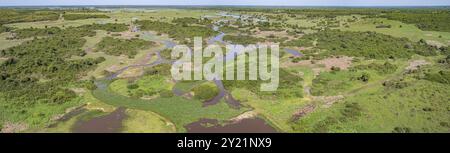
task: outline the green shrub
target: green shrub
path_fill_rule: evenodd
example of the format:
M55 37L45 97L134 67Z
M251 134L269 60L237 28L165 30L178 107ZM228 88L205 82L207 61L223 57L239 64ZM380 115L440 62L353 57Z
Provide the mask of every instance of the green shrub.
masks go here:
M193 88L192 90L194 93L194 98L201 100L209 100L213 98L218 95L219 91L219 90L215 84L208 83L204 83L200 85Z

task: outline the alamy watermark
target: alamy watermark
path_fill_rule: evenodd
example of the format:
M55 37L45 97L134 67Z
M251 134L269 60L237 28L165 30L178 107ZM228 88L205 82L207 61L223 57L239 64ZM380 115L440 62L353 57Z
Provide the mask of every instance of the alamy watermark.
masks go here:
M202 39L199 37L195 37L193 51L187 45L178 45L173 48L171 53L172 59L179 59L172 64L171 72L173 79L178 81L183 80L254 80L262 80L266 83L261 83L260 88L261 91L273 91L277 90L279 82L279 45L267 45L263 44L242 46L244 45L225 45L225 53L221 46L214 44L203 47ZM248 65L248 73L246 68Z

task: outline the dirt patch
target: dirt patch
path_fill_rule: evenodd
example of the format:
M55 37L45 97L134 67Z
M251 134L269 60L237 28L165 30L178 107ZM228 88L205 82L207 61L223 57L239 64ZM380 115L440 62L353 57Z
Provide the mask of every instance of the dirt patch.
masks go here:
M349 68L350 67L352 63L353 57L341 56L339 57L332 57L321 60L316 61L308 60L302 60L295 63L291 62L285 63L283 63L282 67L302 66L312 68L313 71L315 75L317 75L321 72L326 71L330 71L332 67L337 67L341 69L341 70L345 70Z
M295 121L314 111L316 108L316 106L312 104L308 105L298 110L292 115L292 119L290 120Z
M430 63L424 60L416 60L412 61L408 64L410 65L406 67L405 70L410 71L419 69L421 66L430 64Z
M352 57L343 56L341 57L334 57L328 58L321 60L317 61L317 64L321 64L325 66L326 70L331 70L332 67L338 67L343 70L349 69L347 68L350 67L352 63Z
M15 133L23 131L27 129L28 129L28 125L24 123L18 123L6 122L3 126L2 130L1 128L1 133Z
M230 120L231 123L237 123L245 119L248 119L257 117L257 112L253 111L247 111L249 112L245 112L236 117L235 117L231 119Z
M275 129L266 123L265 120L258 118L254 118L250 119L244 119L236 123L221 125L220 125L218 121L214 119L202 119L196 122L186 125L185 128L187 129L188 133L273 133L277 132L276 129Z

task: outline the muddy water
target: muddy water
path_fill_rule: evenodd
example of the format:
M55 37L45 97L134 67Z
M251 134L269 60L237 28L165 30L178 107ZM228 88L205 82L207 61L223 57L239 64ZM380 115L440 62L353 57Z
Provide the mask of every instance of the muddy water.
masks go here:
M202 119L199 121L186 125L185 128L187 129L188 133L275 133L278 131L266 123L263 119L257 118L254 118L250 119L244 119L236 123L228 124L221 126L216 119Z
M78 133L115 133L120 132L120 131L122 127L122 122L125 118L126 116L125 112L126 108L118 108L113 112L107 115L94 118L87 121L79 121L75 126L73 129L73 132Z

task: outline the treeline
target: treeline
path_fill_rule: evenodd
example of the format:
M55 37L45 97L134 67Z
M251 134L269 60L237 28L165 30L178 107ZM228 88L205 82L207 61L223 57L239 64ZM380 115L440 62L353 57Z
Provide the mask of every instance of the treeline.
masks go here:
M104 60L100 58L98 59L69 60L65 59L73 55L78 55L84 52L81 48L87 40L80 38L67 35L65 36L58 36L28 41L18 46L1 51L0 56L9 58L0 67L1 71L0 76L0 84L2 87L0 91L7 101L12 101L30 104L38 102L51 103L63 103L74 96L63 98L57 96L62 96L57 92L69 92L62 88L71 81L75 81L81 77L80 75Z
M78 60L74 60L68 59L73 55L79 55L85 52L80 48L85 44L86 40L81 37L96 33L94 31L77 28L70 28L60 32L59 34L44 38L37 38L25 42L20 45L0 51L0 56L8 59L0 65L0 97L0 108L4 117L0 118L0 122L16 120L28 120L37 121L30 123L40 125L48 122L52 116L47 115L47 110L37 111L29 111L38 104L41 106L46 105L53 106L66 103L73 100L77 97L76 93L68 88L68 85L75 84L79 87L83 87L90 82L79 81L88 71L94 69L98 63L104 62L105 58L90 58Z
M39 10L24 10L4 9L0 9L0 25L12 23L25 22L45 21L48 20L58 20L59 18L59 13L55 11Z
M128 26L125 24L107 23L109 24L95 24L85 25L77 27L71 27L67 28L64 30L60 28L56 27L35 28L31 27L31 28L18 29L13 31L15 35L14 39L21 39L39 36L45 36L60 35L69 34L74 35L74 34L78 35L94 36L95 32L93 33L88 31L97 30L103 30L111 32L120 32L128 30ZM72 31L74 30L77 32L69 32ZM90 33L88 34L86 35L86 33Z
M393 12L387 13L381 16L392 20L397 20L402 22L411 24L415 24L419 29L427 31L441 31L450 32L450 11L446 10L420 10L416 11L407 11Z
M139 50L148 48L155 44L154 42L144 40L135 38L129 39L121 39L110 37L106 37L102 39L102 41L97 44L96 47L95 51L100 52L105 52L106 54L118 56L121 55L126 55L130 58L132 58L136 55Z
M170 38L176 39L182 43L186 44L191 42L187 40L193 40L194 37L202 37L203 39L208 38L217 34L219 33L209 28L201 26L187 26L176 24L172 24L164 22L145 20L141 21L137 21L137 25L138 23L140 25L142 30L145 30L156 31L156 32L168 34Z
M82 19L99 18L110 18L109 16L102 14L70 14L64 13L63 18L64 16L64 20L78 20Z
M437 55L437 48L426 44L424 40L417 42L412 42L405 38L398 38L387 35L374 32L351 32L335 30L323 30L316 33L306 35L299 39L288 42L282 45L289 46L310 47L314 46L313 42L316 42L316 47L325 51L318 56L335 55L342 55L358 57L364 57L374 59L401 58L409 58L413 53L426 56Z
M176 18L172 20L172 23L178 24L184 26L196 24L201 25L208 25L212 24L212 20L204 18L205 19L199 19L191 17L184 17L182 18Z
M365 70L373 70L377 72L378 74L382 75L386 74L390 74L396 71L398 67L395 65L389 62L385 62L384 64L374 63L369 64L365 65L358 65L351 68L350 67L350 71Z

